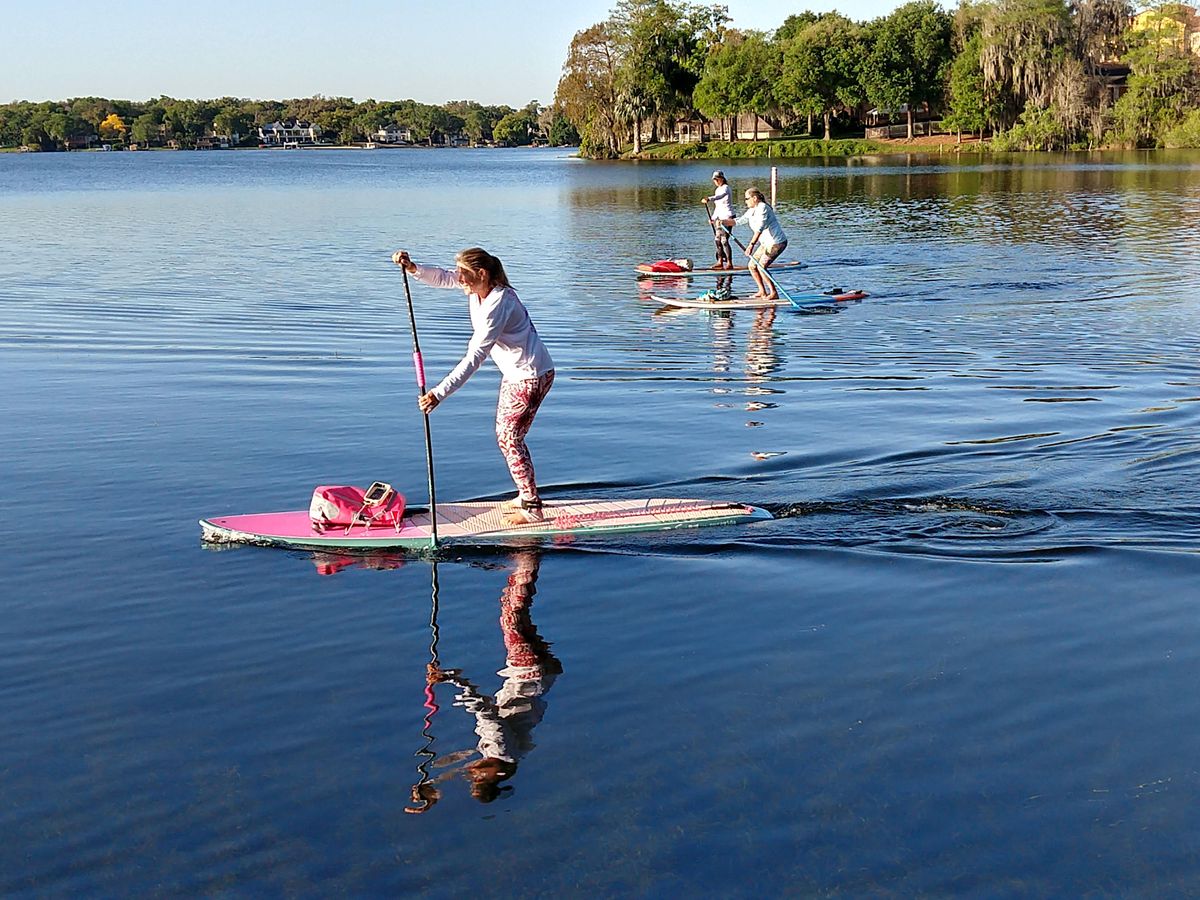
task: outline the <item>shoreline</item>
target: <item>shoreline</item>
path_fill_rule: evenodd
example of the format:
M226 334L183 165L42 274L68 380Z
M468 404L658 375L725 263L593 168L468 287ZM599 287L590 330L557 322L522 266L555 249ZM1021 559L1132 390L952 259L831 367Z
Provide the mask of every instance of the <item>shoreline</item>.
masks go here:
M990 142L967 136L960 141L951 134L901 139L840 138L827 141L810 137L763 140L694 142L688 143L661 143L644 146L640 153L625 152L617 160L645 161L658 160L678 161L704 159L723 160L746 159L796 159L830 157L844 158L892 154L915 153L948 154L990 152Z
M46 150L23 147L0 147L0 153L27 153L41 155L118 152L122 153L195 152L297 151L360 150L372 151L377 150L397 151L404 150L426 151L453 150L579 150L576 146L561 147L539 146L500 147L483 145L469 146L433 146L413 144L405 145L378 145L371 147L360 144L315 144L296 147L268 146L250 146L215 148L178 147L114 148L98 147Z

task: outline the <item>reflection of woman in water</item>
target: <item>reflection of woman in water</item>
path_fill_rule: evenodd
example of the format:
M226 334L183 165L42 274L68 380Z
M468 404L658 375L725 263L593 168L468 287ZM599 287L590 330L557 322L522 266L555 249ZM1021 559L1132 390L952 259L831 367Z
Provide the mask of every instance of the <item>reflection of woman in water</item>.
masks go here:
M427 679L430 685L447 682L460 689L453 704L470 712L476 719L477 748L480 758L462 767L462 771L471 782L471 794L482 803L492 802L500 795L502 782L512 777L523 757L533 748L532 731L544 716L546 705L543 698L563 668L531 621L530 610L535 593L540 557L534 551L518 551L513 558L514 568L500 597L500 624L506 651L506 665L498 672L505 680L493 698L456 670L440 668L436 662L429 664ZM437 790L430 781L414 786L412 799L422 807L408 812L423 812L438 800ZM437 777L438 782L451 777L456 769ZM455 754L444 762L457 762L461 755Z

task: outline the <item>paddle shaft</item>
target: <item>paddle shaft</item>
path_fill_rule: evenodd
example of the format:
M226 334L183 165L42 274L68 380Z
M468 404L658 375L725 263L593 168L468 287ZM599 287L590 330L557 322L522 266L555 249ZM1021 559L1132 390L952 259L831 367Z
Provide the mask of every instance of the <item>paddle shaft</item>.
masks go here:
M433 455L429 414L423 412L424 432L426 445L430 522L431 547L436 549L438 543L437 528L436 501ZM409 315L413 346L413 360L420 397L426 393L426 382L415 317L414 305L411 294L407 269L401 266L403 281Z
M712 219L712 211L710 207L708 199L706 197L704 204L707 218L713 233L714 239L716 238L717 232L716 230L717 226L716 222Z

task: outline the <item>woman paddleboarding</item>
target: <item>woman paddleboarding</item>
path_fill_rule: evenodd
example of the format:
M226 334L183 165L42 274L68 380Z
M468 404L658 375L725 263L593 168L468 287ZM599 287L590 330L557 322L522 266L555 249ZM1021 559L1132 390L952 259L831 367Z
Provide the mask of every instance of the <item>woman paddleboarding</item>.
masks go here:
M709 201L715 203L709 216L713 231L716 254L715 269L731 270L734 268L729 240L729 230L735 223L735 217L732 205L732 192L723 172L719 170L713 172L712 179L715 186L714 194L701 200L707 210Z
M746 212L735 220L737 224L748 224L754 234L745 250L750 272L759 289L751 298L773 300L778 298L775 281L765 271L787 247L788 240L772 207L766 201L761 191L756 188L749 188L745 193Z
M478 370L489 355L502 373L496 417L496 436L518 493L505 516L513 523L534 522L540 520L542 504L536 483L532 460L525 439L539 408L554 382L554 365L525 308L509 282L501 261L481 248L467 248L455 256L455 271L414 263L407 251L398 249L393 255L393 261L426 285L438 288L459 288L467 295L473 332L464 357L438 385L418 398L419 407L426 415L457 390Z

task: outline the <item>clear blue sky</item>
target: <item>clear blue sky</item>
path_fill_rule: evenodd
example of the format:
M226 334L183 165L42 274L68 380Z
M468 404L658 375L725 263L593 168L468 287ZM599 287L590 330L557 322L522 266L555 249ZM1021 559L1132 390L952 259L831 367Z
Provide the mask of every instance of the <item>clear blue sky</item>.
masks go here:
M5 39L0 61L0 101L60 99L89 95L142 101L163 94L181 98L239 97L273 99L321 95L384 99L412 98L432 104L457 99L518 106L533 100L551 101L573 33L607 18L614 0L391 0L343 0L339 3L304 0L214 0L193 2L136 0L114 3L74 0L0 0ZM901 0L785 0L733 0L727 3L735 27L771 30L793 12L835 9L854 19L868 19L891 12Z

